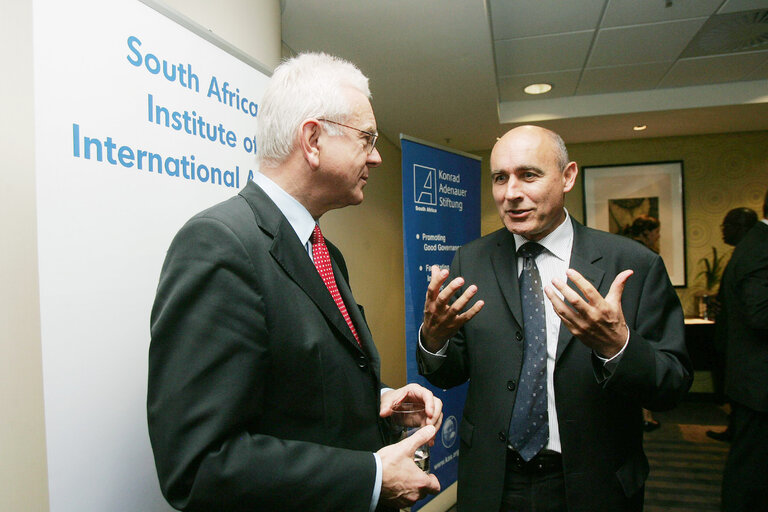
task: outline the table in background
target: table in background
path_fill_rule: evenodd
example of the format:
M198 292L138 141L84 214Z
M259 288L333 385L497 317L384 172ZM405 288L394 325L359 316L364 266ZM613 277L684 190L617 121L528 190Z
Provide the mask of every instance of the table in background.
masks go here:
M694 382L690 393L691 397L711 400L722 401L722 390L716 390L715 381L718 377L717 371L722 368L721 357L715 349L715 321L699 318L685 318L685 340L694 370Z

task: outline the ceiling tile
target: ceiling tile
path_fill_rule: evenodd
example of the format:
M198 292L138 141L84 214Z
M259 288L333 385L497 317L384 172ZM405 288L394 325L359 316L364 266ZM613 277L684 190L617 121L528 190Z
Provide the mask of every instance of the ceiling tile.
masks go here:
M570 96L574 93L580 74L580 70L573 70L562 72L540 74L518 75L499 79L499 97L500 101L520 101ZM554 87L550 92L542 95L530 95L523 92L523 88L530 84L543 82L548 83Z
M673 0L668 8L663 0L651 1L623 0L610 0L600 27L612 27L633 25L708 16L712 15L722 3L722 0Z
M607 140L620 138L768 129L768 85L768 63L760 63L743 81L646 91L635 89L655 78L654 65L671 64L682 54L659 60L658 54L670 55L678 40L654 32L638 37L597 38L596 25L600 21L623 24L620 14L630 5L637 16L626 24L648 26L647 4L665 4L665 0L539 0L347 0L282 0L282 37L289 51L325 51L352 60L370 77L379 131L396 145L400 132L436 142L451 138L450 146L465 150L487 149L495 138L511 126L498 115L512 108L522 115L537 109L564 118L545 122L569 140ZM572 40L559 45L538 36L591 31L581 49L595 47L604 64L590 63L592 69L580 70L589 59L583 55L563 59L572 49ZM524 81L553 81L555 89L538 102L535 97L498 102L500 93L517 98ZM504 60L525 64L530 74L521 78L514 69L501 69L495 61L493 36L509 38L516 55L508 56L501 44L499 64ZM723 0L718 14L768 9L768 0ZM611 103L613 98L620 103L635 102L632 114L620 114L629 109L620 105L612 109L578 108L582 103ZM641 135L631 131L631 125L646 121L650 128ZM567 97L577 75L581 83L577 96ZM672 0L674 12L694 0ZM713 67L703 79L729 74ZM538 72L554 63L565 60L563 68ZM680 25L665 21L673 32L680 32ZM595 92L608 84L616 87L613 91ZM673 96L680 100L667 104L666 99ZM559 110L548 107L553 103L562 104ZM497 75L496 70L509 76L508 80ZM640 83L628 85L633 76ZM716 114L700 117L707 110ZM696 0L702 6L711 0ZM663 108L679 110L659 112Z
M497 40L596 29L602 12L607 0L582 0L575 2L556 0L489 0L493 38ZM541 15L546 12L546 16Z
M768 80L768 59L762 64L762 65L758 67L751 73L745 77L745 80Z
M747 51L768 50L768 10L713 15L708 19L681 55L682 58L709 56Z
M723 6L718 12L720 14L725 13L736 12L768 8L768 0L727 0Z
M768 51L745 53L724 56L704 57L689 59L682 59L675 64L661 82L660 87L667 88L739 81L750 75L754 70L765 62L768 57ZM717 72L713 73L716 68Z
M666 62L662 63L653 63L630 66L622 66L585 69L575 94L596 94L650 89L654 89L670 67L671 63Z
M580 69L584 64L593 36L594 31L590 31L517 39L511 39L495 42L495 53L498 77L574 69Z
M657 23L620 28L601 29L598 34L588 62L588 67L597 67L671 61L675 60L706 20L705 17L682 21Z

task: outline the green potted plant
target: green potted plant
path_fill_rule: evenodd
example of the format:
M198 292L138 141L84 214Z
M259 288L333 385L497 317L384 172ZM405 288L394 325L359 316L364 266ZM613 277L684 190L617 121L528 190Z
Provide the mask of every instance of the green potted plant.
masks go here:
M704 275L706 291L699 297L699 315L705 319L710 319L711 315L711 308L712 298L715 289L719 284L724 268L723 257L718 255L716 247L712 246L712 256L711 260L706 257L702 257L698 263L704 263L705 268L696 275L696 278Z

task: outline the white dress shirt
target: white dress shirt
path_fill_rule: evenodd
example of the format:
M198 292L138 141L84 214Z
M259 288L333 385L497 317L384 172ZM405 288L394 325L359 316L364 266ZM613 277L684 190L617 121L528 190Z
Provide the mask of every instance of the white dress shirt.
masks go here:
M316 222L306 208L292 196L286 192L278 185L273 181L259 172L255 172L252 179L268 196L275 204L291 225L302 244L308 249L310 257L312 256L310 239L314 229Z

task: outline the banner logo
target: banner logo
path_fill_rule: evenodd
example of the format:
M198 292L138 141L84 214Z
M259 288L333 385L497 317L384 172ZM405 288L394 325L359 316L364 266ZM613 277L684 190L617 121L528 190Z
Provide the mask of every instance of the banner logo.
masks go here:
M413 165L414 184L414 202L418 204L431 205L433 206L437 204L437 174L436 169L416 164Z
M454 444L458 435L457 421L454 416L448 416L445 420L442 427L442 444L446 449L450 449Z

